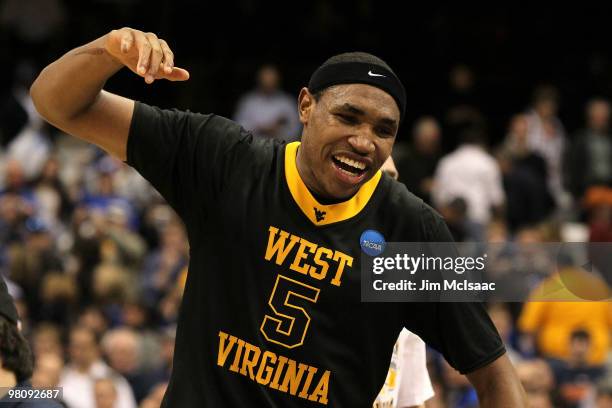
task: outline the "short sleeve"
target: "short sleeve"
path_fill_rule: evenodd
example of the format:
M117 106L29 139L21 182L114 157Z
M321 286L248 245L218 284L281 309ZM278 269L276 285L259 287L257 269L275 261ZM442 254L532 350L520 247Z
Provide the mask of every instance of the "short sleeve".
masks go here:
M463 374L469 373L486 365L495 360L505 353L505 347L483 304L479 302L435 302L413 303L405 303L405 327L419 336L430 346L442 353L449 364ZM452 237L441 216L425 205L421 215L422 225L422 235L425 242L447 242L452 241Z
M215 115L206 115L177 110L164 110L136 102L127 145L127 163L134 168L151 183L184 220L191 220L193 216L204 215L211 204L218 198L228 179L233 163L244 159L243 155L248 154L248 146L252 141L252 136L237 124L225 118Z

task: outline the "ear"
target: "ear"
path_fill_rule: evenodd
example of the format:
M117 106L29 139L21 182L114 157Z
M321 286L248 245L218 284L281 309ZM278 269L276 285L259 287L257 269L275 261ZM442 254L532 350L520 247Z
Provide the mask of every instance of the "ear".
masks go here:
M306 87L303 87L300 92L298 99L298 109L300 121L304 126L307 125L310 115L316 103L316 101L314 97Z

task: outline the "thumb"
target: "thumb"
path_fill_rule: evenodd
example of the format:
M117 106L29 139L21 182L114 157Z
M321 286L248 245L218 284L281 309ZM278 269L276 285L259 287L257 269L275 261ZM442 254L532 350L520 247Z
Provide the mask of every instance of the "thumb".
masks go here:
M185 81L189 79L190 75L188 71L184 69L175 67L173 67L172 72L168 74L169 73L164 73L163 78L164 78L170 81Z

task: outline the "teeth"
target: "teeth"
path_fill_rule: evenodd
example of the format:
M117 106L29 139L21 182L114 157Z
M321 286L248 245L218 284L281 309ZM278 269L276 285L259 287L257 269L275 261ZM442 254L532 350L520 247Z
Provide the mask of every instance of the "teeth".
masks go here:
M353 160L347 157L343 156L334 156L334 158L343 163L358 169L363 171L366 167L365 163Z

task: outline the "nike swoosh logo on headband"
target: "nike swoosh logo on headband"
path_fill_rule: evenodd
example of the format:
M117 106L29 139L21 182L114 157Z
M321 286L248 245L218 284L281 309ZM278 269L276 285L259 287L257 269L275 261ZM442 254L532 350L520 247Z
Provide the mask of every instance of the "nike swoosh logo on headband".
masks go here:
M370 69L370 71L368 71L368 75L374 77L385 77L385 75L373 73Z

